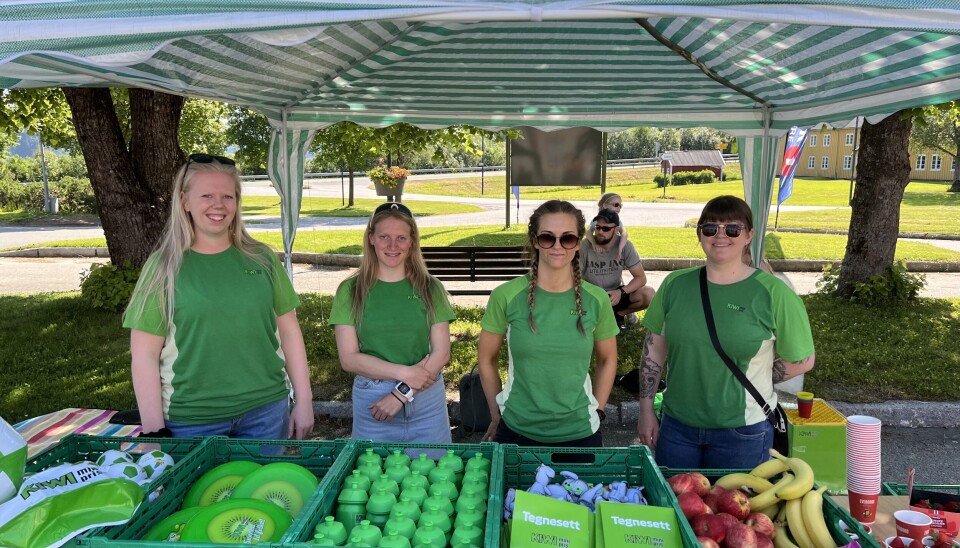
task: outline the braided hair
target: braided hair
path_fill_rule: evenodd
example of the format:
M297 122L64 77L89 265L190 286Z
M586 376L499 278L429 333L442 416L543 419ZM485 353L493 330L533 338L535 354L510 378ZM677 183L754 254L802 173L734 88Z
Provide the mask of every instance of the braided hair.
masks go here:
M540 220L544 215L561 213L570 215L575 218L577 227L577 235L580 239L584 238L586 221L581 211L568 201L556 200L549 200L538 207L531 216L528 225L528 243L531 260L528 300L529 313L528 318L528 324L534 333L538 333L533 315L539 267L539 249L536 244L540 228ZM574 288L577 313L577 327L579 332L585 335L582 318L584 312L581 291L580 249L574 255L571 265L574 281Z

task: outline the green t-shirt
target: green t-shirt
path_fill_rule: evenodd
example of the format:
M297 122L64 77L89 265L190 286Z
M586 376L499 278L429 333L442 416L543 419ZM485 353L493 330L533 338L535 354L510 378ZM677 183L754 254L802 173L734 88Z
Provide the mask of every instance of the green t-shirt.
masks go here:
M432 324L452 321L456 316L440 283L434 280L432 299L435 314L431 324L428 319L425 305L409 281L405 279L397 282L378 281L370 288L364 301L363 317L357 332L361 352L395 364L413 365L421 361L430 351L430 331ZM335 295L330 318L330 325L359 325L354 320L352 312L352 294L355 278L349 278L340 284Z
M663 411L688 426L699 428L732 428L755 424L766 419L763 411L720 358L711 342L705 321L699 286L699 267L672 272L664 279L644 317L642 324L651 331L665 336L668 344L667 371L667 388L663 397ZM772 369L775 356L791 361L798 361L815 353L808 317L802 300L778 278L758 270L743 281L726 285L707 283L720 345L772 407L777 401L773 386Z
M190 424L207 424L230 419L282 398L289 392L289 382L285 370L285 361L280 345L277 317L289 312L299 306L299 299L275 253L267 252L270 268L266 268L232 247L217 254L203 254L187 250L175 279L174 316L169 326L162 323L160 312L163 305L155 295L146 296L146 305L141 315L135 316L136 305L132 306L122 325L166 338L160 357L161 392L164 417L175 422ZM157 267L156 256L151 256L144 268L144 274Z
M586 336L577 330L575 290L555 293L536 288L534 318L538 333L533 333L528 323L529 308L528 303L530 277L526 275L499 286L491 294L481 325L482 330L506 336L508 355L508 378L503 390L497 397L503 419L515 432L544 443L572 441L592 435L599 429L599 419L595 411L598 404L594 397L589 370L595 342L615 337L619 331L608 296L601 288L586 282L581 283L581 296L584 313L582 321Z

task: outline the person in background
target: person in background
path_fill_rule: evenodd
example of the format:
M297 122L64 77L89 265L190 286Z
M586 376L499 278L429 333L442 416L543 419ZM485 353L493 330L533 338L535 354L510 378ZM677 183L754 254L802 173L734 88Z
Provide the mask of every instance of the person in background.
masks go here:
M641 369L640 416L638 423L639 441L654 449L658 465L676 468L751 468L769 458L768 451L773 443L773 428L762 409L724 363L710 340L701 297L700 274L705 267L708 292L720 345L772 407L777 404L773 385L811 370L816 359L809 321L802 300L777 278L742 262L743 250L754 237L750 207L741 199L733 196L719 196L706 204L697 225L697 236L706 256L706 266L676 271L669 274L659 288L641 323L650 330L644 345ZM667 388L663 396L663 418L659 425L652 405L663 369L667 369Z
M608 297L600 288L581 279L578 254L585 230L583 214L567 201L551 200L539 206L529 218L528 239L532 252L530 273L497 287L492 293L482 319L478 350L478 370L491 415L491 423L482 440L531 446L603 446L600 425L616 373L617 357L616 336L619 332ZM496 358L505 340L507 344L509 367L506 386L502 386ZM590 374L591 359L596 356L596 365L592 380Z
M600 211L607 209L611 210L619 215L622 209L623 201L619 194L609 192L602 195L598 203ZM617 259L621 259L625 248L628 242L628 235L625 227L621 221L615 231L615 236L618 236L617 245ZM594 239L594 221L592 221L587 231L586 237L595 251L597 247L597 243Z
M195 153L177 172L171 197L171 212L158 248L147 260L123 319L123 327L130 328L133 385L145 435L184 437L222 435L240 438L279 439L306 437L313 429L314 419L311 387L304 343L296 314L299 299L275 252L247 234L241 216L241 183L232 158Z
M590 225L593 232L594 246L584 246L580 252L580 264L582 275L584 280L600 287L606 291L616 316L618 325L622 331L627 329L629 323L634 324L638 321L634 313L646 309L655 294L655 290L647 285L646 275L639 256L632 242L627 242L621 253L617 253L621 238L616 235L617 228L621 225L619 215L611 209L602 209L592 221ZM630 273L632 279L626 284L622 283L624 269Z
M450 359L450 337L449 324L455 317L445 291L439 281L428 273L420 249L419 233L411 212L404 204L387 203L379 206L371 217L364 234L363 253L358 271L339 285L335 296L329 322L334 326L339 359L343 370L356 375L353 385L353 438L401 442L450 443L451 437L445 390L441 372Z

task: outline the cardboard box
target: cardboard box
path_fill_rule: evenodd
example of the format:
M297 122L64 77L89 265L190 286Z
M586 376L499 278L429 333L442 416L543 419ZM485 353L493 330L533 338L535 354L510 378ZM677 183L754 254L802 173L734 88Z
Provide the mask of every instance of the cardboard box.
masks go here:
M597 504L595 516L596 548L610 548L641 547L662 548L683 546L676 512L673 508L604 502Z
M788 433L790 445L789 456L803 459L812 467L817 484L827 487L831 494L847 494L846 418L821 399L815 399L810 418L800 418L797 409L785 409L788 421Z
M951 494L914 488L910 495L910 509L930 515L933 521L931 528L935 530L942 530L953 536L957 536L960 531L960 512L947 510L946 508L960 508L960 495ZM926 501L931 507L926 507L927 505L920 501ZM939 506L946 507L943 509L933 509Z
M594 517L587 507L517 490L509 539L511 546L563 548L592 548L594 538L593 525Z

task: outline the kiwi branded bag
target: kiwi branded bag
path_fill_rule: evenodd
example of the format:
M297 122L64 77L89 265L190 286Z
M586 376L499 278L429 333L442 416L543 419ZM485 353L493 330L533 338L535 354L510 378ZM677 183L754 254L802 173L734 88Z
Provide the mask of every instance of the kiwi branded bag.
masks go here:
M129 520L144 497L143 488L132 480L113 478L103 474L95 463L84 462L76 464L65 464L47 469L27 478L14 498L0 505L0 546L15 548L56 547L63 545L76 535L95 527L122 524Z
M0 503L10 500L17 494L23 479L27 455L27 444L17 431L0 417Z

